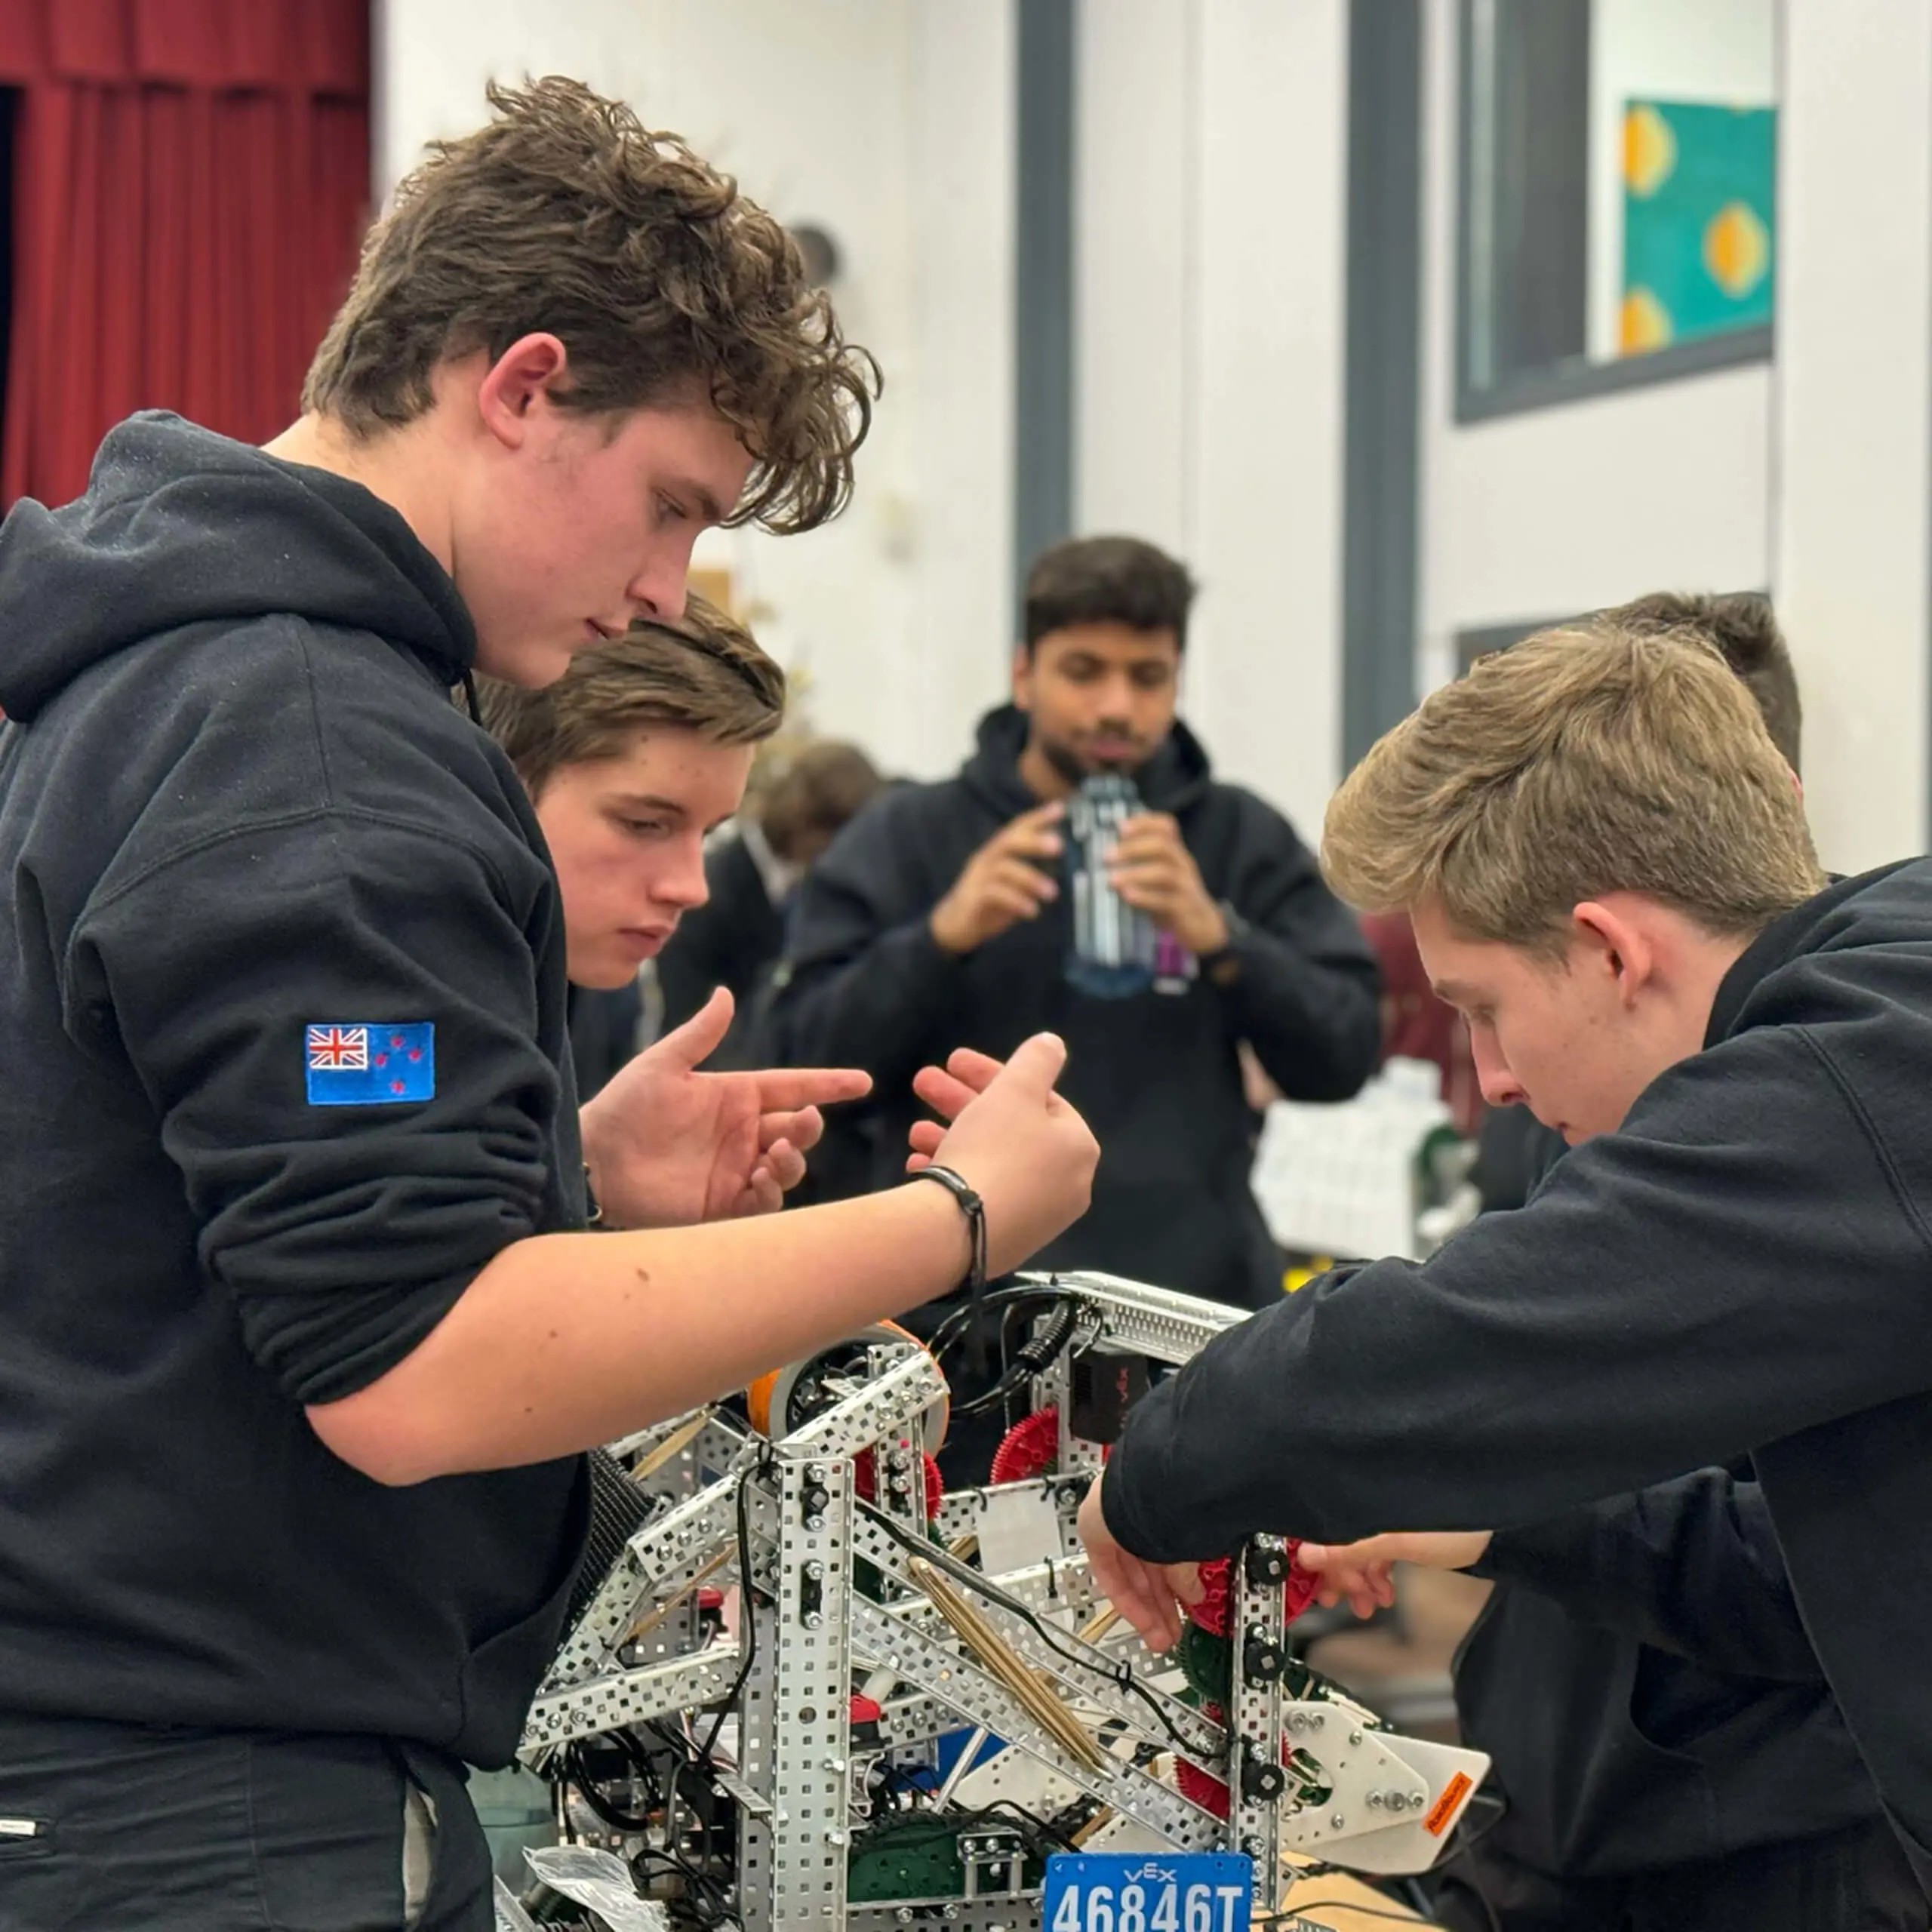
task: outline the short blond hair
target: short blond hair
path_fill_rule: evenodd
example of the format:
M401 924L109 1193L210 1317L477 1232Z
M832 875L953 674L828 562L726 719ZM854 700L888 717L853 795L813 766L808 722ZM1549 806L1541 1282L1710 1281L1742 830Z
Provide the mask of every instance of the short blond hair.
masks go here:
M1458 933L1552 955L1561 952L1574 906L1614 891L1641 893L1676 909L1715 936L1752 935L1825 885L1792 774L1751 697L1709 640L1694 629L1649 629L1607 617L1550 630L1478 661L1467 676L1440 689L1375 745L1331 800L1324 823L1322 866L1338 894L1364 912L1394 911L1432 902Z

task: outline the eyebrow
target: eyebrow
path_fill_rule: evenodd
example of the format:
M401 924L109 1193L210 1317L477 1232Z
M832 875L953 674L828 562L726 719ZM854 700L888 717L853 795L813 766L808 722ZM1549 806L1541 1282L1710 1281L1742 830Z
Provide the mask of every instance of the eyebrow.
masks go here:
M688 815L686 807L679 801L657 795L629 793L618 795L611 802L625 808L655 811L681 818Z
M705 522L722 525L727 514L709 488L694 478L671 478L666 486L674 493L687 495L693 499Z
M1431 990L1435 997L1447 1004L1459 1007L1467 1004L1479 997L1475 989L1454 980L1431 983Z

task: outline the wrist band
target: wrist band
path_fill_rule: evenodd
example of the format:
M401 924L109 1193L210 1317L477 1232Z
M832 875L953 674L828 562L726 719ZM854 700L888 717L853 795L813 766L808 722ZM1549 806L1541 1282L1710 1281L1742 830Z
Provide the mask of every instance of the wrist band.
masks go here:
M983 1200L963 1177L951 1168L937 1164L929 1164L916 1171L909 1178L937 1183L954 1195L968 1221L971 1258L965 1282L969 1297L968 1333L977 1328L981 1299L986 1289L987 1271L987 1236Z

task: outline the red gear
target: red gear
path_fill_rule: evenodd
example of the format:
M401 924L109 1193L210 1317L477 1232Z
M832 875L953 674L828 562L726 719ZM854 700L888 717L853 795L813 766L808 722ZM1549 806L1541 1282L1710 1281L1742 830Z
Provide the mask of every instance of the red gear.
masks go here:
M1026 1416L1008 1431L995 1454L989 1472L990 1480L994 1484L1030 1480L1044 1475L1053 1466L1057 1457L1058 1438L1058 1413L1057 1407L1048 1406Z

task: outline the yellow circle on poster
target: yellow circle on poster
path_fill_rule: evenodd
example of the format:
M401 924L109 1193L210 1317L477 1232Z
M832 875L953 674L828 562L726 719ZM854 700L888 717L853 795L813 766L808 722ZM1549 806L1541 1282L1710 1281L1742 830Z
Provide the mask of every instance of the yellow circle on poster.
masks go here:
M1666 346L1673 339L1674 330L1671 316L1651 291L1639 287L1626 293L1620 310L1619 351L1624 355L1646 353Z
M1702 253L1706 269L1724 294L1735 300L1744 298L1761 281L1768 269L1770 255L1770 237L1764 222L1746 202L1733 201L1721 209L1705 228Z
M1629 110L1624 120L1624 175L1628 188L1636 195L1646 198L1654 193L1670 177L1678 160L1675 134L1663 117L1651 105L1638 105Z

